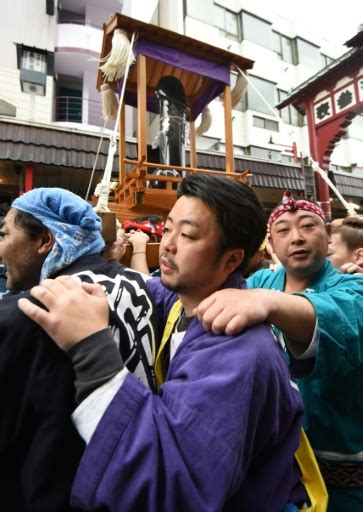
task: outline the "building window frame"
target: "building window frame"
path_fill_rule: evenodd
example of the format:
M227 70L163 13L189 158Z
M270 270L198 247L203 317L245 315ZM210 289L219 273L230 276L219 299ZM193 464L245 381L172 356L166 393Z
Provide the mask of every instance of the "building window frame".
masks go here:
M276 83L271 81L264 78L258 77L254 75L249 75L250 80L253 82L256 87L266 99L272 107L276 104L277 93L276 92ZM259 99L255 102L256 98L251 99L251 95L256 95L255 91L249 86L247 90L246 96L246 100L247 110L251 110L260 113L269 115L272 112L267 107L264 102ZM266 91L261 91L258 85L259 81L265 85L269 84L273 87L272 96L267 94L266 95Z
M297 111L293 105L288 105L280 110L280 116L284 123L291 125L300 127L304 126L303 116ZM281 103L288 96L288 92L278 88L277 87L278 103Z
M263 129L276 132L279 132L279 123L278 121L269 119L264 117L253 115L252 118L252 123L254 127Z
M220 36L237 41L241 41L241 23L239 14L236 13L218 4L214 3L215 12L217 8L223 15L223 23L220 25L214 24L215 27L219 29ZM236 30L234 31L229 30L228 17L234 18L236 25Z
M296 37L294 40L294 44L296 60L296 64L304 65L314 69L320 69L320 61L321 63L320 55L320 47L300 37ZM304 48L309 51L315 51L314 57L312 54L308 55L309 52L303 51Z
M278 32L273 30L272 33L272 49L278 56L282 60L287 63L295 65L296 63L296 57L294 47L294 43L293 39L289 38L286 36ZM285 50L289 47L289 51Z
M246 40L263 47L271 50L272 46L272 23L269 22L259 17L244 10L242 10L240 14L241 26L241 31L242 41ZM248 27L248 20L257 26L261 26L262 32L260 30L258 37L255 37L254 34L257 33L256 27L254 27L251 34L251 27ZM266 33L264 38L259 37L261 33L263 33L266 28L268 29L268 34Z
M321 64L322 68L324 68L331 64L334 60L333 58L321 52L320 54L321 60Z

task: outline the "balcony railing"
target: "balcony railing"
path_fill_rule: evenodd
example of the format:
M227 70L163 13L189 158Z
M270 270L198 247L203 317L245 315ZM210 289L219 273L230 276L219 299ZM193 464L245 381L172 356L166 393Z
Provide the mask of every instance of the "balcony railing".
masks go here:
M102 104L98 101L69 96L57 96L55 99L55 121L60 122L67 122L80 123L98 126L103 126L104 122L102 115Z

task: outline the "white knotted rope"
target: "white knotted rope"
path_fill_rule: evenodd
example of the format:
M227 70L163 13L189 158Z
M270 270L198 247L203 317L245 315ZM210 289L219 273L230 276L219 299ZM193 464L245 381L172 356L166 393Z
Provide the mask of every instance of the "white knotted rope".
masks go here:
M125 93L125 89L131 63L133 59L133 47L135 39L135 32L134 32L131 39L125 71L123 78L122 88L121 89L115 125L114 129L110 136L109 150L108 153L107 160L103 177L101 181L97 186L95 190L95 195L98 196L98 201L95 210L100 212L105 211L109 211L108 206L108 201L114 156L117 149L117 135L120 116Z

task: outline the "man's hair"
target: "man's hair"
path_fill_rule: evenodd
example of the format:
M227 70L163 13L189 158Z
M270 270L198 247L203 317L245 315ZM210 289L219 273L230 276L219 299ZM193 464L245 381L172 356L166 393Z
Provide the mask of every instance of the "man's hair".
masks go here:
M340 234L342 240L346 245L350 251L352 251L359 248L363 248L363 217L346 217L340 225L332 225L332 234Z
M16 213L14 219L14 225L19 228L25 231L31 240L35 240L40 235L49 230L43 224L32 215L26 212L21 211L16 209Z
M221 232L220 243L220 255L228 249L243 248L245 252L245 256L240 268L241 272L246 268L252 255L258 250L266 235L267 223L266 215L255 193L247 186L240 181L220 176L198 173L184 178L178 190L178 197L185 195L198 198L210 209L215 213L218 226Z

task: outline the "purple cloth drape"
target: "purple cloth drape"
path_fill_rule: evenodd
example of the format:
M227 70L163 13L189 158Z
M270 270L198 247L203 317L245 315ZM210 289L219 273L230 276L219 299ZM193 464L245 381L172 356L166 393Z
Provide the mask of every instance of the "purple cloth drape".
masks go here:
M225 85L230 85L230 72L228 64L221 64L192 55L186 51L173 48L141 38L139 38L136 43L134 50L135 56L142 55L176 67L211 79L212 81L207 87L202 89L196 96L191 107L191 120L195 120L207 104L222 93ZM147 110L155 113L159 112L157 100L155 96L147 96ZM125 98L126 103L133 106L137 107L137 97L136 93L126 91ZM119 89L121 89L122 79L119 85Z

